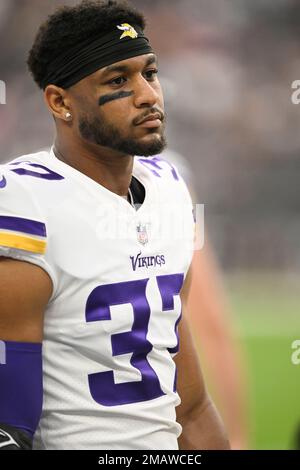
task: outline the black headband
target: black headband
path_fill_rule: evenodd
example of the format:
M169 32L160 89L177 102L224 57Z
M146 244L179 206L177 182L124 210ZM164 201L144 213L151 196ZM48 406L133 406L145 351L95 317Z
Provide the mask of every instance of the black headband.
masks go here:
M153 52L148 40L144 35L142 29L135 25L133 27L126 23L116 26L115 30L99 38L92 40L88 40L69 49L67 53L59 56L49 65L47 73L42 85L44 90L48 84L53 84L63 88L68 88L87 76L104 67L125 59Z

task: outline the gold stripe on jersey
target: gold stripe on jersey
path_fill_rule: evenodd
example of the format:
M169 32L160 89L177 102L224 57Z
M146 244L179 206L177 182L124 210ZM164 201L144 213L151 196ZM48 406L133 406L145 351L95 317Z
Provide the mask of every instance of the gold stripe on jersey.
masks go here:
M39 254L44 254L46 251L47 242L42 240L38 240L29 236L19 235L14 234L6 232L0 232L0 246L3 246L15 249L17 249Z

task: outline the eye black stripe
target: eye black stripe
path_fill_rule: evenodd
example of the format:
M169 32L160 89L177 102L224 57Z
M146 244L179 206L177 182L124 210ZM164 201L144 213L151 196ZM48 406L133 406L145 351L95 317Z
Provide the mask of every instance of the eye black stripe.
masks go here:
M108 102L118 99L127 97L132 96L133 92L134 91L118 91L118 92L110 94L107 94L100 97L98 103L100 107Z

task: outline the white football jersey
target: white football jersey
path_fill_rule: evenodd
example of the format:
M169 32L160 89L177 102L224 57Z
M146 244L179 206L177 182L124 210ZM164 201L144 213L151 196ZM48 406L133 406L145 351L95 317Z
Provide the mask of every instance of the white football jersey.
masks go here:
M135 157L133 174L145 187L145 200L137 210L122 198L70 166L57 159L52 149L20 157L0 167L0 255L27 261L39 265L49 274L53 284L53 292L45 313L43 350L44 396L42 417L34 440L34 449L176 449L181 427L176 421L175 407L181 402L176 391L176 370L173 358L178 350L177 328L181 313L179 293L192 258L194 230L191 200L185 184L174 166L158 157Z

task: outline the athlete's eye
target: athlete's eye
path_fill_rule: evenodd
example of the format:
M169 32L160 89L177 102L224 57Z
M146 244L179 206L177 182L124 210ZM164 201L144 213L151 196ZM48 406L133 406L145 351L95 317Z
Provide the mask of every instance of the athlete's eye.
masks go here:
M147 79L147 80L151 81L155 80L157 73L158 75L158 70L156 69L153 69L146 71L145 74L144 74Z
M118 77L109 81L109 84L114 85L121 85L126 82L126 78L124 77Z

